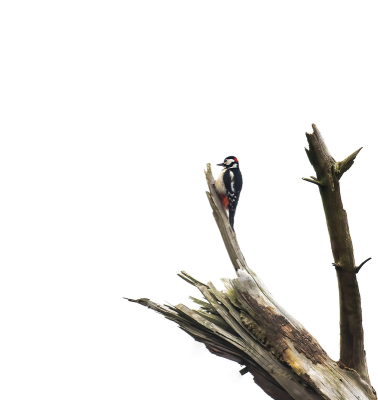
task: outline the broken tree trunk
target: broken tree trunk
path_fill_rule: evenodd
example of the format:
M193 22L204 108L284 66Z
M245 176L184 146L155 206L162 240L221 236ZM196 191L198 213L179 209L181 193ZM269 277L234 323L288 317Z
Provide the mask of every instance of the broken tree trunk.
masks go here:
M318 176L313 181L318 185L323 204L334 259L338 280L340 304L340 362L346 366L357 371L361 377L370 384L364 348L361 301L356 275L361 267L355 266L353 247L348 224L346 211L344 210L341 198L339 181L343 175L352 165L361 148L356 151L341 162L336 162L330 154L326 145L317 127L313 125L314 133L306 134L309 144L309 149L305 151Z
M339 164L331 157L317 128L313 124L314 132L307 135L310 146L307 154L317 173L317 178L305 179L319 186L327 221L339 284L341 321L341 357L339 362L333 361L304 327L284 310L273 298L263 283L248 266L239 247L236 236L229 223L228 218L214 188L214 180L209 163L205 172L209 190L207 194L217 224L237 275L237 279L223 279L226 291L218 291L211 282L205 284L198 281L183 271L178 276L194 286L202 293L204 300L191 298L201 307L196 311L181 304L174 307L167 305L161 306L147 299L131 300L154 310L176 323L196 340L203 343L212 353L244 365L242 374L249 372L254 376L254 381L275 400L317 400L324 399L357 400L378 399L370 383L364 354L361 305L356 275L360 267L355 266L352 246L345 212L342 206L339 187L339 180L344 172L350 168L358 151Z

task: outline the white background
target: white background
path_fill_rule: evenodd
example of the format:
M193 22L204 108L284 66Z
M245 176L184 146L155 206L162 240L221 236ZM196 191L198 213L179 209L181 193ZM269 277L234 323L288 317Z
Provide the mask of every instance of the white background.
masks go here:
M1 72L0 214L1 274L0 280L1 322L1 399L77 400L174 399L236 398L242 396L257 400L267 398L248 375L241 377L238 364L212 356L206 349L158 314L122 299L146 297L158 302L192 304L187 296L199 294L175 274L184 269L198 279L221 286L219 278L235 276L205 196L206 186L203 171L207 162L217 164L230 154L239 158L245 184L234 223L239 242L250 267L263 279L277 300L313 334L334 360L338 358L339 326L337 283L325 220L317 187L300 179L314 174L303 148L312 122L318 125L333 156L339 161L363 145L353 168L341 179L342 195L355 248L356 264L373 257L358 276L362 298L367 357L373 384L378 385L378 349L376 345L377 250L377 101L378 79L376 2L300 1L63 1L2 1L0 10Z

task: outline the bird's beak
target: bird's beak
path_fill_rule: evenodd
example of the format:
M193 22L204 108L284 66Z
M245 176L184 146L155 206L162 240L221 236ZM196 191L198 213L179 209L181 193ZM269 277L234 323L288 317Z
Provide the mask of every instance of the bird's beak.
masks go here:
M225 164L223 163L219 164L216 165L219 166L225 167Z

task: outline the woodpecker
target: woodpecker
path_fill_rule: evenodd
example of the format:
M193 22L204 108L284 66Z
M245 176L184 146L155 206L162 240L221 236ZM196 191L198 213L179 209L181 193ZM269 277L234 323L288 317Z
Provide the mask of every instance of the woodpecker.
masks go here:
M239 168L239 162L237 158L233 156L228 156L230 157L225 158L223 163L216 165L224 167L215 183L215 188L218 195L225 209L229 211L229 221L232 228L234 231L234 218L237 206L242 188L243 183L242 179L242 175Z

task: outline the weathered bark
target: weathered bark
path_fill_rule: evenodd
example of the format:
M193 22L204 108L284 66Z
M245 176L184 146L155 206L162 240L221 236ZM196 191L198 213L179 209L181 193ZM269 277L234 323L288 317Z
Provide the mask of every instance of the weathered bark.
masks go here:
M346 212L343 208L340 191L340 180L342 176L352 165L361 148L349 156L343 162L336 162L329 152L317 127L313 125L314 133L306 134L309 144L309 150L306 149L307 155L317 174L316 180L322 200L327 223L338 280L340 304L340 362L349 368L356 370L364 381L370 384L364 348L364 337L363 333L361 301L356 274L360 268L355 266L353 247L348 224Z
M363 342L360 300L356 278L352 244L340 196L338 182L341 176L351 165L356 154L341 163L336 163L329 154L320 135L314 126L314 134L308 135L310 144L308 152L311 163L320 171L317 177L309 180L319 186L321 192L337 268L339 279L342 320L343 339L356 348L350 350L345 347L340 363L333 361L302 325L291 316L276 302L263 283L248 266L240 250L235 233L230 226L227 216L214 188L214 181L209 163L205 172L209 190L207 194L216 221L232 263L237 275L237 279L223 279L226 291L218 291L210 281L206 286L183 271L179 276L197 288L202 294L205 300L192 299L200 306L200 310L192 310L181 304L175 307L158 305L147 299L131 300L153 309L176 323L196 340L202 342L212 353L245 365L242 373L251 372L257 384L275 400L318 400L322 399L359 400L377 399L376 394L369 381L365 359L360 357L363 350ZM355 330L355 323L360 328Z

